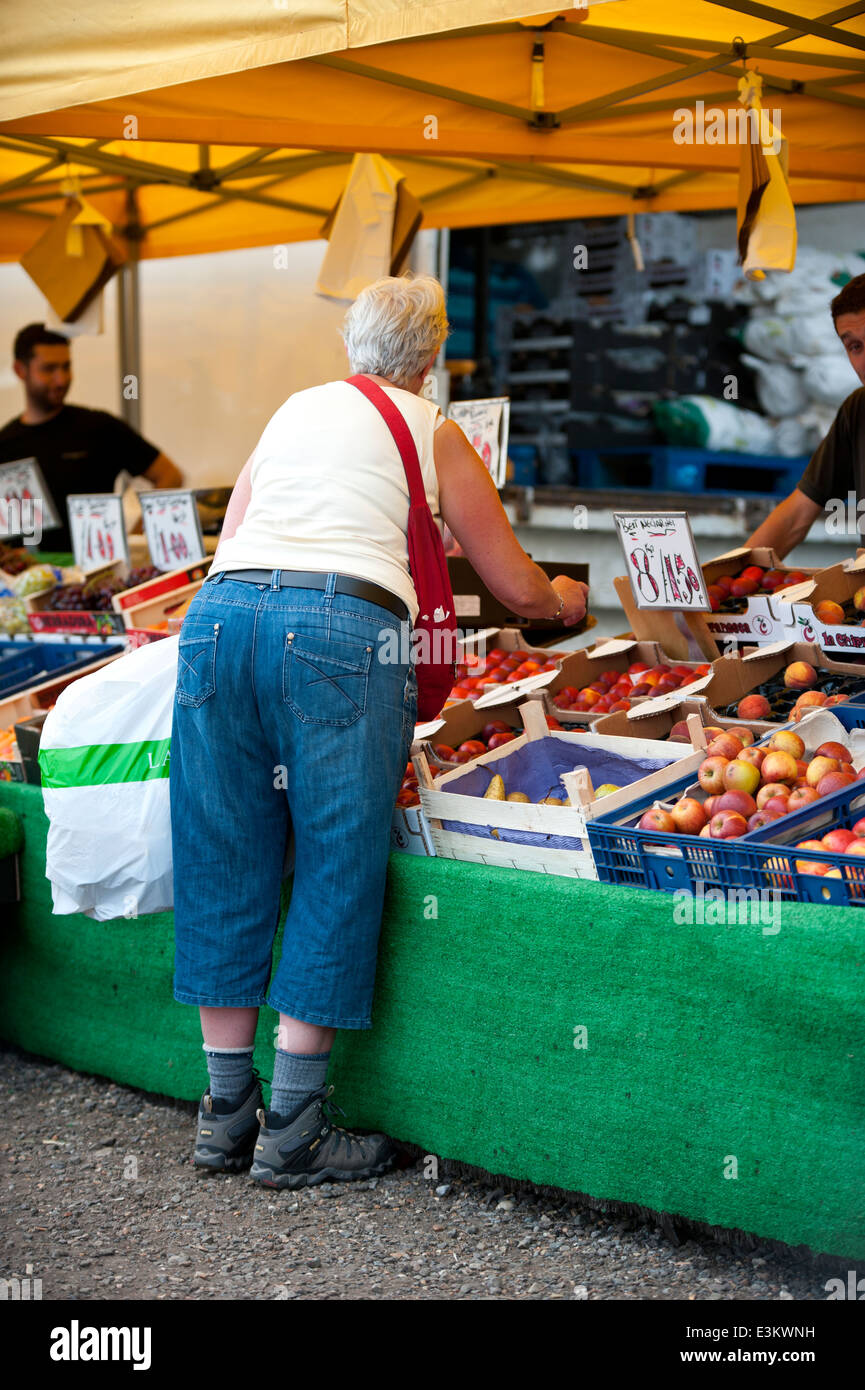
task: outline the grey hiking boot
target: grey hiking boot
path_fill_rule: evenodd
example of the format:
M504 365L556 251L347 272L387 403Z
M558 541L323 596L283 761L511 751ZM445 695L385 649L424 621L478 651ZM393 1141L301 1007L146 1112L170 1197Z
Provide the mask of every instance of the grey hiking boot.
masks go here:
M396 1150L390 1140L382 1134L361 1135L332 1125L329 1110L344 1114L329 1098L335 1088L331 1085L316 1090L285 1117L269 1110L259 1112L260 1129L250 1177L264 1186L295 1189L328 1181L348 1181L381 1175L391 1167L396 1157Z
M200 1100L196 1139L192 1162L194 1166L202 1170L239 1172L250 1166L259 1125L258 1114L263 1101L260 1080L256 1073L245 1095L238 1103L212 1098L209 1087Z

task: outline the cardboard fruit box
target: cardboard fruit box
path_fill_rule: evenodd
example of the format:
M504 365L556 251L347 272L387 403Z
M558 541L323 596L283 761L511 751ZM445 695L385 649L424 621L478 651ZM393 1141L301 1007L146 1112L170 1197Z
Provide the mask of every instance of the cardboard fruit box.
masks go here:
M152 579L114 596L112 603L115 612L120 615L124 626L129 629L152 630L159 624L166 623L166 632L171 611L190 599L197 593L208 574L212 560L207 559L176 570L163 573Z
M784 601L784 596L794 592L793 587L766 592L760 590L749 596L724 600L722 610L711 612L684 612L684 620L709 660L721 656L719 642L766 644L795 639L794 618L789 601ZM687 653L687 638L677 625L674 613L669 611L649 611L637 607L628 578L623 577L614 579L615 588L635 635L639 637L656 637L677 659ZM766 570L783 570L786 575L812 576L820 571L785 566L771 548L736 548L701 565L707 589L723 576L736 576L752 564Z
M772 687L767 698L775 703L769 714L758 716L775 725L789 722L795 702L809 687L803 686L787 690L783 683L784 672L790 666L803 662L813 667L819 677L814 689L824 688L824 693L841 694L856 702L865 701L865 662L837 661L813 644L785 641L738 655L722 657L713 664L712 676L699 692L713 714L729 719L743 718L750 724L751 716L738 714L738 705L747 694L760 693L760 687ZM664 708L656 700L653 708Z
M605 671L615 671L624 676L632 665L641 663L651 668L662 664L687 666L694 673L686 688L696 691L709 675L708 663L683 662L678 664L668 657L658 642L626 639L612 639L592 647L564 653L558 670L536 674L499 690L489 688L476 703L477 708L487 710L498 709L527 695L545 695L544 708L564 725L587 727L600 712L559 709L554 698L568 687L581 692L592 685ZM626 698L638 700L652 698L647 695ZM705 675L698 674L698 666L704 667Z
M592 739L570 732L550 731L538 701L527 701L519 708L526 732L513 741L435 779L423 751L414 754L422 804L437 856L580 878L597 878L585 828L600 807L623 809L640 789L660 794L684 772L693 776L704 756L687 745L662 746L633 739L599 738ZM567 793L570 804L546 804L486 799L482 791L496 774L502 775L506 789L515 781ZM612 767L635 776L599 798L592 783L591 765L597 770Z
M595 721L591 729L592 736L599 734L620 737L634 737L651 740L667 741L674 729L680 726L682 735L686 735L693 746L704 746L703 741L695 743L692 733L693 727L689 722L692 715L697 717L703 730L711 726L736 732L744 727L750 728L756 742L779 726L766 721L753 719L746 721L718 716L706 702L698 697L682 699L662 709L657 708L661 701L648 702L655 708L643 704L630 711L606 715Z
M865 608L857 610L853 599L860 590L865 591L865 555L858 556L817 572L815 576L781 596L789 613L788 623L798 640L813 643L830 653L865 653Z
M38 633L64 633L84 635L112 634L124 631L124 623L117 610L115 600L122 596L122 591L112 595L112 609L92 608L55 609L51 604L58 590L72 584L92 583L97 585L102 581L125 581L135 570L123 560L118 560L97 570L83 571L77 568L62 570L60 584L50 587L30 596L24 600L31 630Z

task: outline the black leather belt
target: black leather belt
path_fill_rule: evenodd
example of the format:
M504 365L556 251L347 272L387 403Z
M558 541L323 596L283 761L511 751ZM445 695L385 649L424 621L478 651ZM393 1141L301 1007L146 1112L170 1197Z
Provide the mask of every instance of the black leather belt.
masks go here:
M336 575L335 593L351 595L376 604L390 611L403 621L410 617L406 604L389 591L373 583L342 575ZM325 590L329 576L325 573L278 570L279 587ZM261 569L222 570L210 577L214 583L220 573L227 579L268 585L272 584L274 571Z

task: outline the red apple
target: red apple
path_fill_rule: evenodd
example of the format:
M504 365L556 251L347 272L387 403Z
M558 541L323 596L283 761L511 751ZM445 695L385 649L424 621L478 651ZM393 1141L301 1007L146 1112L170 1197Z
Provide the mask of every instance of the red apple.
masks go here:
M724 770L724 786L727 791L740 791L753 795L760 784L760 768L747 761L737 758L728 763Z
M789 797L791 791L790 787L783 783L767 783L760 787L756 795L756 801L757 809L764 809L767 801L775 796L782 796Z
M756 768L760 768L766 756L766 749L759 747L749 747L744 748L736 761L745 761L753 764Z
M769 741L769 749L775 751L782 751L790 754L794 760L802 759L805 752L805 745L801 737L793 731L782 729L774 732Z
M719 756L729 760L735 759L742 750L744 746L737 736L727 731L715 737L707 747L707 753L709 757Z
M697 835L707 822L707 816L703 805L694 798L686 797L681 799L673 806L671 814L677 830L682 834Z
M710 833L712 838L735 838L747 833L748 827L747 821L741 814L731 811L721 811L712 817L710 824Z
M858 838L865 838L865 817L862 817L853 824L852 828L854 835Z
M756 812L748 819L748 828L749 832L760 828L778 819L777 815L764 809Z
M855 776L839 771L828 772L819 782L816 789L819 797L827 796L839 791L855 782Z
M653 808L643 814L638 824L639 829L668 833L675 833L677 828L674 820L671 814L661 808Z
M513 741L517 736L512 730L505 733L494 733L489 739L487 748L491 751L498 747Z
M789 806L789 796L778 793L767 800L761 809L771 814L782 816L788 814Z
M720 799L719 795L713 795L705 798L703 804L703 808L708 821L716 812L718 808L717 804ZM863 820L863 827L865 827L865 820ZM865 829L863 829L863 836L865 836Z
M808 786L795 788L788 799L788 811L790 813L801 810L818 799L818 794L816 790Z
M826 848L834 853L845 853L848 845L856 842L856 837L852 831L839 827L831 830L822 837L823 844Z
M834 742L830 741L822 744L815 750L814 757L825 757L838 760L841 764L849 760L850 752L849 748L838 742Z
M840 764L837 758L815 757L810 761L806 774L806 779L809 786L817 787L821 780L827 773L840 771Z
M757 809L753 796L743 790L731 789L723 792L720 796L713 798L714 804L712 815L725 811L734 811L747 818L755 813Z
M702 789L711 795L719 795L725 790L724 783L724 772L729 760L719 756L713 756L705 758L698 771L698 779Z
M792 782L796 780L797 774L796 759L789 753L781 751L770 750L764 760L760 770L764 783Z

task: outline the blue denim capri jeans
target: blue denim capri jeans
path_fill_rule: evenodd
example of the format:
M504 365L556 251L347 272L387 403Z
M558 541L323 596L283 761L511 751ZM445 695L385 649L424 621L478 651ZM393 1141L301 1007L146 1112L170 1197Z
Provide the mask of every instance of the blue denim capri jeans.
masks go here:
M413 737L417 703L417 678L408 657L408 624L378 604L333 592L336 575L328 576L326 590L293 589L234 580L224 571L202 585L182 623L171 743L170 781L176 945L174 998L183 1003L220 1007L269 1006L297 1020L337 1028L369 1028L393 810ZM280 957L268 991L289 830L295 835L295 871Z

